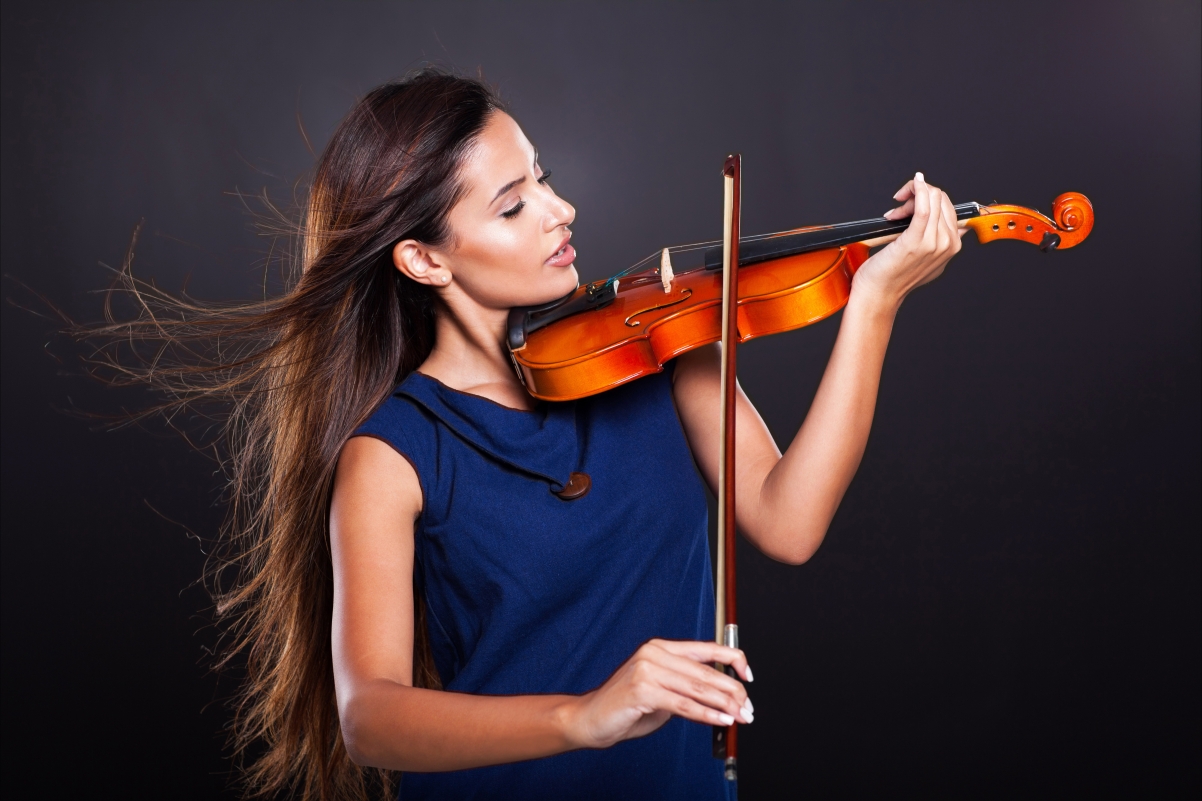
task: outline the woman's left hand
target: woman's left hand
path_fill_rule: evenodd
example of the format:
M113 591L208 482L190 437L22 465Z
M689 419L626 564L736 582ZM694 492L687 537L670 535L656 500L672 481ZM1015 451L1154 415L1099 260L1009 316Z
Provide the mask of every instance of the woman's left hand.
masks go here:
M908 182L895 194L894 199L903 202L902 206L891 210L884 215L887 219L899 219L912 214L912 220L907 230L864 263L857 272L853 284L853 295L869 292L878 300L895 310L913 289L935 279L942 273L947 263L961 248L961 238L967 229L960 228L950 198L939 188L927 183L921 173L916 173L914 179Z

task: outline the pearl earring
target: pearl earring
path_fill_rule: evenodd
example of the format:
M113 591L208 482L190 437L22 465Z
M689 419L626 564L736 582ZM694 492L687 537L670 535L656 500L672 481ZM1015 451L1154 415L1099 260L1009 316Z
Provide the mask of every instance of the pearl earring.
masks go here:
M447 283L450 279L450 275L443 275L441 279L443 283Z

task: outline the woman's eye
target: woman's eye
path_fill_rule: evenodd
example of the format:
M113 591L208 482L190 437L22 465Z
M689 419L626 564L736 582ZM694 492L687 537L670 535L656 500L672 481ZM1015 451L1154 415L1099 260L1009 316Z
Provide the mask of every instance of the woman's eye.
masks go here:
M524 200L518 200L520 201L508 210L501 212L501 216L507 219L511 219L517 216L527 204ZM537 180L538 184L546 184L551 175L551 170L545 170Z

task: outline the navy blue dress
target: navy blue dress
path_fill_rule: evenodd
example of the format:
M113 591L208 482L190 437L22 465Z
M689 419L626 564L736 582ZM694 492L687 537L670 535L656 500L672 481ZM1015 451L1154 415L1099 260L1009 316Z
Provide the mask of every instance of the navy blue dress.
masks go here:
M713 595L705 497L673 403L669 370L592 398L520 411L448 387L420 373L411 374L356 433L382 439L411 461L423 491L423 509L415 529L415 585L424 596L433 655L445 689L474 694L586 693L602 684L642 643L651 638L710 640L713 635ZM710 727L674 717L655 733L602 750L583 750L511 764L444 773L404 773L400 799L726 799L731 791L711 750ZM574 470L589 474L593 483L588 495L567 502L556 495Z

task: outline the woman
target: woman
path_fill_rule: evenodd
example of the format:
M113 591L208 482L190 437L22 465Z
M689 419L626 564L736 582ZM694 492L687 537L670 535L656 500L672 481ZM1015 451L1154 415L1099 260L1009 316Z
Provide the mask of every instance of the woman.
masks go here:
M704 498L693 482L690 454L712 488L717 484L719 360L715 346L688 353L668 373L575 405L567 421L534 402L517 379L504 346L508 309L550 302L577 287L570 228L576 211L552 190L537 154L514 120L492 102L471 124L452 179L459 183L440 236L402 232L390 254L404 288L423 287L435 298L433 347L418 369L341 450L331 503L330 530L334 577L333 648L339 714L348 753L357 763L407 771L451 771L508 763L506 767L452 776L405 775L402 797L449 797L482 791L515 797L720 797L724 791L719 761L708 754L709 726L753 721L753 708L741 683L708 666L729 663L746 682L752 678L743 653L710 642L710 560L687 557L705 551ZM739 397L739 529L770 558L801 564L816 550L864 450L892 316L908 291L936 275L960 246L955 214L947 196L917 178L897 196L915 216L910 231L860 268L829 367L801 432L783 458L749 400ZM412 688L414 553L439 674L450 693ZM580 500L561 501L550 492L578 467L592 477L596 489ZM541 450L584 433L588 443L556 460ZM612 442L655 442L638 455L604 453ZM446 87L448 98L476 88L454 79L421 76ZM363 102L368 106L405 89L385 88ZM537 763L511 764L576 750L599 748ZM616 513L608 504L638 494Z
M747 683L753 678L743 652L712 643L713 602L704 495L693 466L716 487L720 360L716 346L687 353L661 373L575 404L539 404L519 384L504 346L507 311L559 298L578 285L570 229L576 210L555 193L532 145L488 89L476 81L427 70L370 92L341 124L321 158L308 201L302 275L287 295L265 304L216 311L192 308L173 324L159 315L108 329L172 338L241 338L247 347L171 373L142 374L177 392L177 404L211 396L235 397L232 555L240 578L219 597L237 635L229 653L248 651L248 676L234 722L239 750L260 739L266 748L247 771L252 787L268 794L294 787L310 798L364 797L373 779L368 767L400 772L401 798L721 798L728 792L720 762L710 756L710 727L755 717L742 683L710 667L726 663ZM738 396L738 525L748 540L773 559L800 565L817 549L864 451L893 317L909 291L937 276L961 245L948 196L917 175L897 193L892 217L914 216L908 230L859 268L830 361L803 426L783 457L747 397ZM592 477L592 490L574 501L557 495L576 470Z

